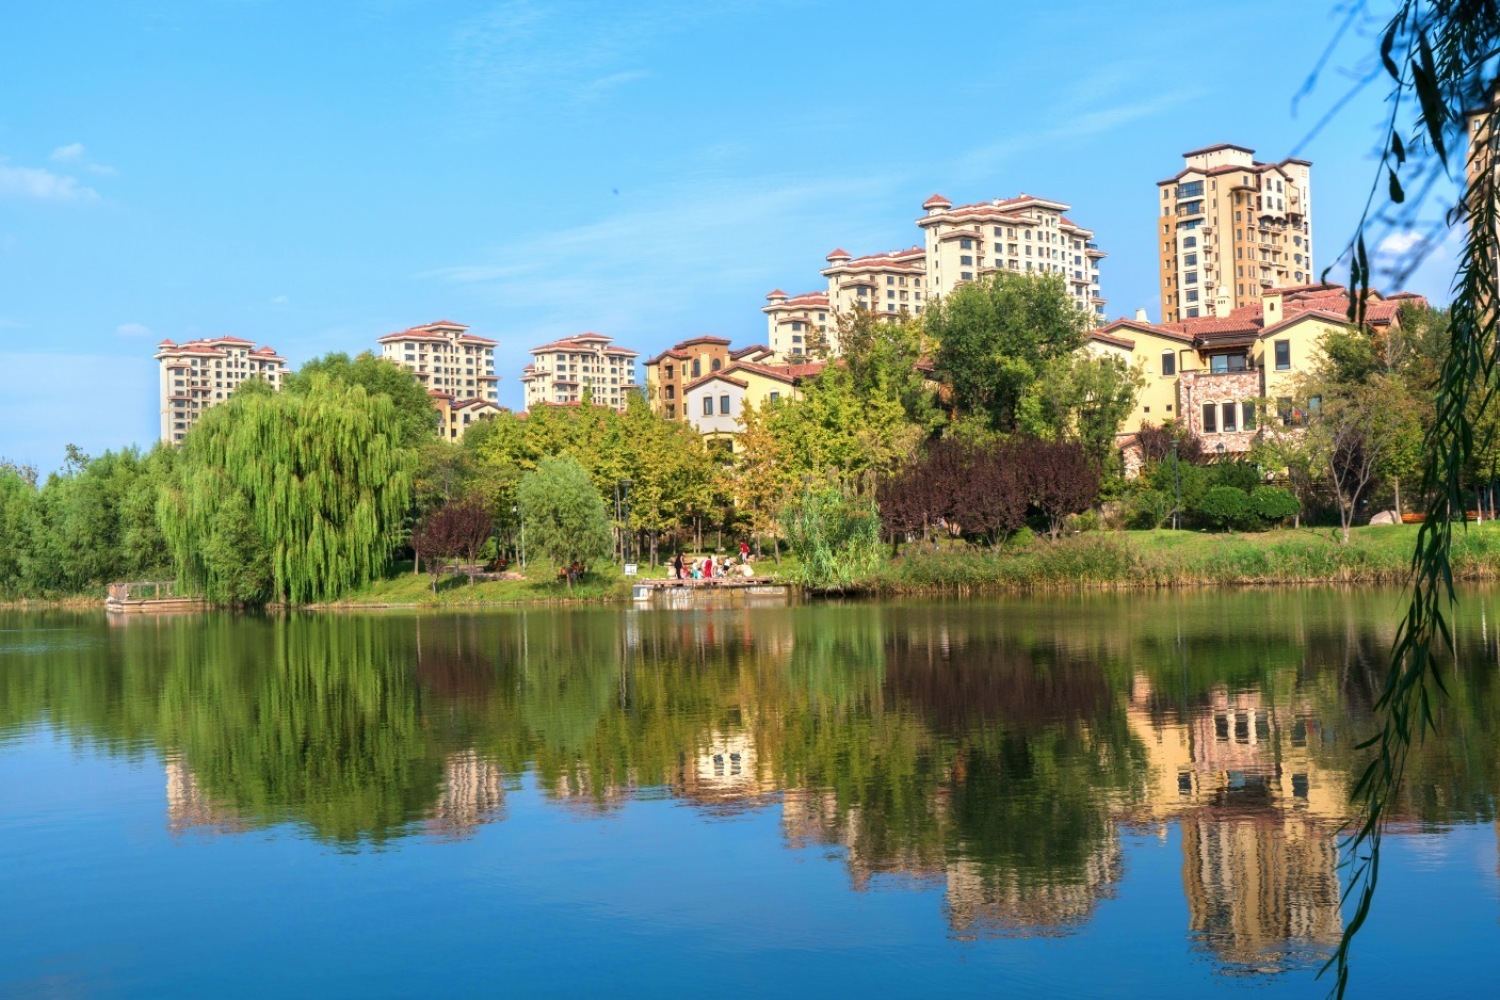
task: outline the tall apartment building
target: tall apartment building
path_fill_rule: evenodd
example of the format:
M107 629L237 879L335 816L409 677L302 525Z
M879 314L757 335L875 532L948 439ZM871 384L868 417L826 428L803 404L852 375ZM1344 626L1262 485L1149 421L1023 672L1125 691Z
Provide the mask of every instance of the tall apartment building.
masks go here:
M455 402L473 399L497 402L499 377L494 374L494 349L496 341L471 334L464 324L441 320L381 337L379 341L384 358L413 372L430 394L445 394Z
M769 359L773 353L765 345L755 345L738 350L731 350L729 339L713 336L701 336L682 341L645 362L646 383L646 398L653 412L672 420L687 420L688 415L682 405L684 388L696 379L741 361L758 362Z
M768 320L768 344L774 357L781 360L789 360L806 356L810 343L829 337L832 324L828 294L821 292L810 292L791 296L777 288L767 295L768 305L761 307Z
M1253 149L1229 144L1220 144L1184 153L1185 169L1159 183L1161 322L1168 323L1198 317L1219 315L1216 303L1228 298L1230 310L1255 304L1264 290L1315 283L1311 229L1310 162L1292 157L1273 164L1255 161Z
M842 249L836 249L826 257L829 266L821 272L828 281L828 299L834 313L850 314L859 306L876 313L920 315L923 307L924 293L930 287L927 283L926 253L919 245L908 249L855 258ZM833 323L827 334L831 354L841 353L837 339L837 326Z
M780 290L772 291L762 311L767 315L769 344L776 359L793 360L808 353L808 339L816 333L834 356L839 352L837 318L861 306L881 316L919 315L938 297L998 271L1061 275L1080 310L1102 323L1106 301L1100 293L1099 262L1107 255L1094 243L1094 233L1067 218L1068 204L1024 194L1017 197L957 206L939 194L923 202L924 216L915 221L925 234L923 245L858 258L839 248L828 255L822 274L828 282L827 290L790 297Z
M586 389L595 404L624 410L630 392L636 389L635 362L638 352L622 347L611 346L612 338L595 333L584 333L530 349L533 362L524 367L520 380L525 388L525 405L528 410L534 405L580 403Z
M939 194L931 197L922 205L927 214L916 222L925 232L925 265L929 295L945 296L961 285L1001 270L1021 273L1062 275L1077 306L1092 318L1103 321L1105 301L1100 292L1099 263L1106 255L1094 242L1094 232L1079 226L1064 214L1072 209L1068 204L1023 193L1014 198L956 206Z
M269 346L257 347L250 341L230 335L178 343L162 340L154 357L159 361L161 440L178 444L207 409L224 401L241 384L249 378L263 378L274 390L282 388L288 363Z

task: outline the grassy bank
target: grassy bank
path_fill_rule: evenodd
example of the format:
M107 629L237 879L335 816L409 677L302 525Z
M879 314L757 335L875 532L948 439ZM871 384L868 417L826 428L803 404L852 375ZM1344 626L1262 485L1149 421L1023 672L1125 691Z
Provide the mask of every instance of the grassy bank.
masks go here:
M1275 531L1249 534L1158 531L1096 532L1067 537L1053 544L1043 539L1023 539L996 552L959 548L924 553L913 549L886 564L870 581L871 589L882 594L921 593L982 589L1002 591L1218 585L1260 585L1317 583L1364 584L1399 584L1407 581L1417 526L1355 528L1349 545L1341 544L1337 531L1325 528ZM1500 528L1484 524L1455 532L1453 555L1454 576L1465 580L1500 579Z
M495 605L617 602L630 600L630 587L617 566L607 565L574 584L571 591L550 566L531 564L524 580L479 581L471 584L464 576L443 577L438 581L435 593L430 575L413 573L410 561L395 564L387 576L349 593L338 601L312 607L318 608L395 607L461 607L467 605Z
M883 595L1183 587L1187 586L1333 584L1369 585L1406 583L1417 526L1357 527L1347 547L1333 528L1282 530L1248 534L1158 531L1088 532L1052 542L1027 535L994 552L953 542L933 551L907 545L899 557L886 560L860 590ZM629 603L631 585L617 566L605 564L570 590L549 566L531 565L526 579L470 583L462 576L441 579L434 594L430 576L413 574L409 562L395 565L389 574L333 602L313 608L454 608L490 605L604 604ZM1453 558L1455 578L1472 581L1500 579L1500 525L1483 525L1455 532ZM0 601L0 609L102 607L102 594L51 600ZM784 557L779 566L768 558L756 563L757 575L795 582L797 561ZM670 568L641 565L641 576L667 577Z

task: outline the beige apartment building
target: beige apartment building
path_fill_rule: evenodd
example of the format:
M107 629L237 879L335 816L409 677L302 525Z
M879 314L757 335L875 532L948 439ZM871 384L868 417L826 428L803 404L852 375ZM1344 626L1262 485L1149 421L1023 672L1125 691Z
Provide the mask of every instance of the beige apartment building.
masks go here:
M494 350L496 341L469 333L467 325L441 320L381 337L379 341L384 359L412 371L427 390L437 413L439 434L450 440L458 440L475 420L502 412L498 402L498 378L494 372Z
M827 281L827 291L790 296L778 289L767 295L768 342L776 361L793 362L810 353L810 345L821 344L832 357L840 353L837 318L862 307L882 317L920 316L933 300L964 284L1003 270L1018 273L1061 275L1079 309L1096 322L1103 322L1106 301L1100 293L1099 262L1107 255L1094 243L1094 233L1067 218L1068 204L1024 194L1017 197L957 206L939 194L923 202L924 216L916 220L924 235L924 244L857 258L841 248L831 252L821 273Z
M160 417L162 441L178 444L207 409L224 401L242 382L252 378L263 378L273 389L281 390L287 370L287 362L268 346L256 347L251 341L227 335L214 338L199 339L177 344L170 340L162 340L155 355L160 369Z
M1230 310L1254 305L1265 290L1310 284L1316 281L1311 234L1310 162L1292 157L1273 164L1255 161L1253 149L1229 144L1220 144L1184 153L1185 167L1175 176L1158 182L1161 320L1165 323L1223 314L1218 304L1227 298Z
M636 389L635 362L638 352L622 347L612 346L612 338L595 333L584 333L539 346L530 350L533 362L524 367L520 380L525 388L525 407L580 403L587 391L595 404L623 410L631 392Z
M791 296L777 288L767 295L768 305L761 307L768 321L768 344L774 358L779 361L796 361L808 355L810 346L825 341L836 324L832 322L829 298L825 292L810 292Z
M469 333L466 325L443 320L379 337L383 357L413 372L430 393L446 393L455 400L472 399L497 401L498 379L494 372L494 349L496 341Z
M934 195L922 204L926 214L916 222L925 232L925 272L928 294L944 296L961 285L1002 270L1018 273L1053 274L1062 276L1077 307L1094 320L1102 323L1106 301L1100 292L1099 263L1106 255L1094 242L1094 233L1066 217L1071 205L1022 193L1017 197L957 206L941 195Z
M771 349L763 345L754 345L738 350L731 350L728 338L706 335L682 341L645 362L646 398L653 412L670 420L687 420L689 416L682 404L684 388L693 381L740 361L765 362L773 355Z
M928 291L926 253L920 245L906 249L856 258L840 248L827 255L828 267L821 272L828 282L827 297L834 313L849 315L858 307L889 316L921 314L924 303L924 293ZM836 356L841 353L836 322L826 331L829 353Z

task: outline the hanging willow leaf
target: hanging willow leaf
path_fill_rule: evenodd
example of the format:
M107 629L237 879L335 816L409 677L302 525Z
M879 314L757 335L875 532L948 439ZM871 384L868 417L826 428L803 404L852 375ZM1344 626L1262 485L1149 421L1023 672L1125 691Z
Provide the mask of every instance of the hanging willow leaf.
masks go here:
M240 603L279 601L295 604L329 600L377 576L397 540L410 497L416 452L396 444L400 420L388 396L370 397L362 387L338 384L318 374L305 393L238 395L208 412L184 441L176 478L158 503L163 530L183 584L218 601ZM263 582L255 568L263 562L266 568Z

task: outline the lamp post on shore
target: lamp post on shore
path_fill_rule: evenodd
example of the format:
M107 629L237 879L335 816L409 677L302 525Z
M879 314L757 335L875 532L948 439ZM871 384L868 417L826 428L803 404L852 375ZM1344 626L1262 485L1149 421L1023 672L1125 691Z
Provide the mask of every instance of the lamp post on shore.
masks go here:
M513 503L512 509L517 518L519 529L519 542L518 557L521 568L525 569L524 520L520 513L519 507L519 503Z
M1174 479L1174 497L1173 524L1174 530L1180 530L1180 508L1181 504L1180 491L1180 475L1178 461L1178 442L1175 438L1172 443Z
M631 479L627 478L620 481L623 542L623 562L627 564L631 563L631 535L629 523L629 492L633 484Z

